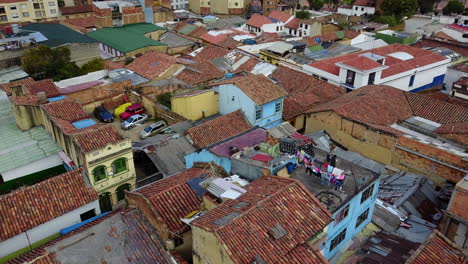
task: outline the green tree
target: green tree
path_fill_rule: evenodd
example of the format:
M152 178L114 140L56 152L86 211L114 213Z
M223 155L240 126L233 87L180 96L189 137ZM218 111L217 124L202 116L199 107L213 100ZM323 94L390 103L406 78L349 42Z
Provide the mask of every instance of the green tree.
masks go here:
M65 47L51 48L40 44L38 47L27 50L21 58L22 66L25 71L36 80L51 78L55 81L80 75L80 70L74 63L70 62L70 52L69 48Z
M383 24L388 24L390 26L394 26L400 23L399 22L394 16L375 16L375 14L372 18L372 21Z
M446 6L446 7L443 8L443 14L447 15L452 14L459 14L463 12L464 10L464 4L456 0L450 0Z
M297 11L296 13L296 17L300 19L309 19L310 17L310 13L307 11L303 10L301 11Z
M397 20L401 20L404 17L410 17L415 14L419 5L418 0L384 0L381 6L381 8L383 11L385 16L395 16Z
M84 75L91 72L102 70L104 69L104 63L102 59L100 58L96 58L89 61L82 66L80 70L82 75Z
M308 0L310 9L319 10L324 6L324 0Z

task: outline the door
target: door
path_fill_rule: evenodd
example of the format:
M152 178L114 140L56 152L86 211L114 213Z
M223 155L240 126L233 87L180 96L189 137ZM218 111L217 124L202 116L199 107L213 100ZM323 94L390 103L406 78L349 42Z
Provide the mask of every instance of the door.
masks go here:
M124 184L120 186L119 186L116 191L117 193L117 200L120 201L124 199L125 197L125 190L130 190L130 184Z
M99 195L99 202L102 214L104 212L112 211L112 204L111 197L111 193L107 192Z

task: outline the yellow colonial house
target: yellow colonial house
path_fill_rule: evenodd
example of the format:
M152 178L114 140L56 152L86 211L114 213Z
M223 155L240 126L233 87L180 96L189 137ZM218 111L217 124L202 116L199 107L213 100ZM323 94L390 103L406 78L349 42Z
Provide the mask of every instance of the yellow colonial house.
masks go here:
M32 127L42 125L63 150L64 154L62 158L66 167L70 169L81 167L88 177L90 183L100 195L101 211L110 211L112 206L125 199L125 190L132 190L136 184L136 177L130 139L123 137L111 124L98 124L82 107L79 103L72 99L65 98L57 95L53 87L43 84L37 89L31 89L31 84L11 87L10 98L16 123L21 130L27 130ZM20 96L18 90L27 92ZM39 96L30 91L39 91Z
M57 0L36 0L32 1L22 0L15 1L0 1L0 23L11 23L34 22L50 20L54 20L58 18L59 12L59 8Z
M212 88L208 90L202 90L192 91L176 95L171 98L171 105L172 111L188 119L193 121L197 120L217 114L219 112L218 105L218 96Z

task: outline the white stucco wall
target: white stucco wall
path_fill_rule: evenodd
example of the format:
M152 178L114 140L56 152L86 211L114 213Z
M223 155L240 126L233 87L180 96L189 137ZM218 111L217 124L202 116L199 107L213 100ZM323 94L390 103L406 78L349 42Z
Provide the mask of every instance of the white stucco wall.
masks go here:
M275 23L269 24L264 24L261 29L264 32L271 33L282 32L284 30L284 26L283 23L279 22ZM279 30L277 30L277 27L279 27Z
M373 7L363 6L353 5L352 14L352 15L356 16L360 16L366 14L371 15L375 13L375 8Z
M460 42L464 43L468 43L468 31L462 32L458 31L445 27L441 30L445 33L451 37L455 39ZM462 36L467 36L466 38Z
M81 222L80 215L90 210L95 209L96 215L100 214L99 200L95 201L65 214L50 221L35 227L27 231L28 237L31 244L48 237L58 232L62 229ZM4 256L29 246L28 240L26 235L24 232L16 236L7 240L0 242L0 256Z
M338 8L337 13L349 16L352 16L352 9L344 8Z

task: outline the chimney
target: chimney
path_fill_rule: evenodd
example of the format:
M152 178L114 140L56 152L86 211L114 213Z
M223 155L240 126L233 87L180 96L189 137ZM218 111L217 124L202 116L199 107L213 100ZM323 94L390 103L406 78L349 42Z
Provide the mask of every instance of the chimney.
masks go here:
M39 103L42 104L48 103L48 98L46 97L46 93L44 92L38 92L37 95L39 98Z

